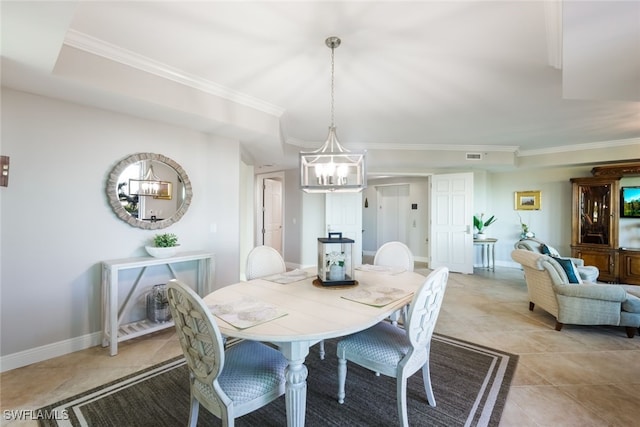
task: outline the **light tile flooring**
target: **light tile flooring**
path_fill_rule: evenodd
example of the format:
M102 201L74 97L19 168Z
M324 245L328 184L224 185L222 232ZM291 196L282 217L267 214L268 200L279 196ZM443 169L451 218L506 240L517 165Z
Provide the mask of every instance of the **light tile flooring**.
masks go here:
M628 340L622 327L589 327L566 325L560 333L554 330L555 319L541 310L529 311L525 284L520 269L496 268L496 273L477 269L474 275L451 274L436 332L520 355L519 363L507 400L500 426L623 426L640 425L640 416L637 403L640 396L640 336ZM35 409L94 387L180 354L180 348L171 329L119 344L118 356L110 357L107 349L96 347L3 373L0 379L0 407L3 411L9 409ZM21 426L35 426L36 422L8 422L3 415L2 425Z

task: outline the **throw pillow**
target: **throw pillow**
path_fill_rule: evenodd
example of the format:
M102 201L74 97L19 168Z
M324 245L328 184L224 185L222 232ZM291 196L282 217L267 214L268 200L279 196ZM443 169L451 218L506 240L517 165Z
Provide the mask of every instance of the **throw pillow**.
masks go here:
M553 256L553 259L557 261L564 270L565 271L569 281L569 283L579 284L582 283L580 276L575 265L572 260L568 258L558 257Z
M545 244L540 244L540 249L541 253L554 257L560 257L560 255L558 251L554 248Z

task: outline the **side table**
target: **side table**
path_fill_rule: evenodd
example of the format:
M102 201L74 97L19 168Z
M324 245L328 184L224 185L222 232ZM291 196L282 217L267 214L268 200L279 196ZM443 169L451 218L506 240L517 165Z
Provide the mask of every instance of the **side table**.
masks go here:
M484 239L474 239L474 246L480 246L481 250L482 268L486 268L488 270L495 271L495 244L498 240L494 238L486 238Z

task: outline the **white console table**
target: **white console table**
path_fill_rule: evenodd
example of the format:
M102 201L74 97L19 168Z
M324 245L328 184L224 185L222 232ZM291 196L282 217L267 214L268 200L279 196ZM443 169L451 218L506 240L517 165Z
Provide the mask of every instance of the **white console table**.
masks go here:
M173 322L154 323L147 320L143 320L121 325L123 315L132 301L133 296L147 268L151 266L166 265L173 277L178 278L172 265L178 263L197 261L197 284L196 290L200 296L204 296L213 292L214 264L214 254L201 251L179 253L172 257L166 258L140 257L110 260L102 262L102 347L110 346L110 355L116 355L118 343L133 338L173 326ZM131 289L120 307L118 305L119 272L123 270L141 268L140 272Z

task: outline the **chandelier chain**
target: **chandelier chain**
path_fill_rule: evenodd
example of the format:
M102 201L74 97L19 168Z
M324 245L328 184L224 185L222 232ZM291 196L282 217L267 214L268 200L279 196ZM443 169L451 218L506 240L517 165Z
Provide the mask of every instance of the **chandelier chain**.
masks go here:
M331 49L331 127L334 127L335 110L334 101L334 55L335 47L332 46Z

